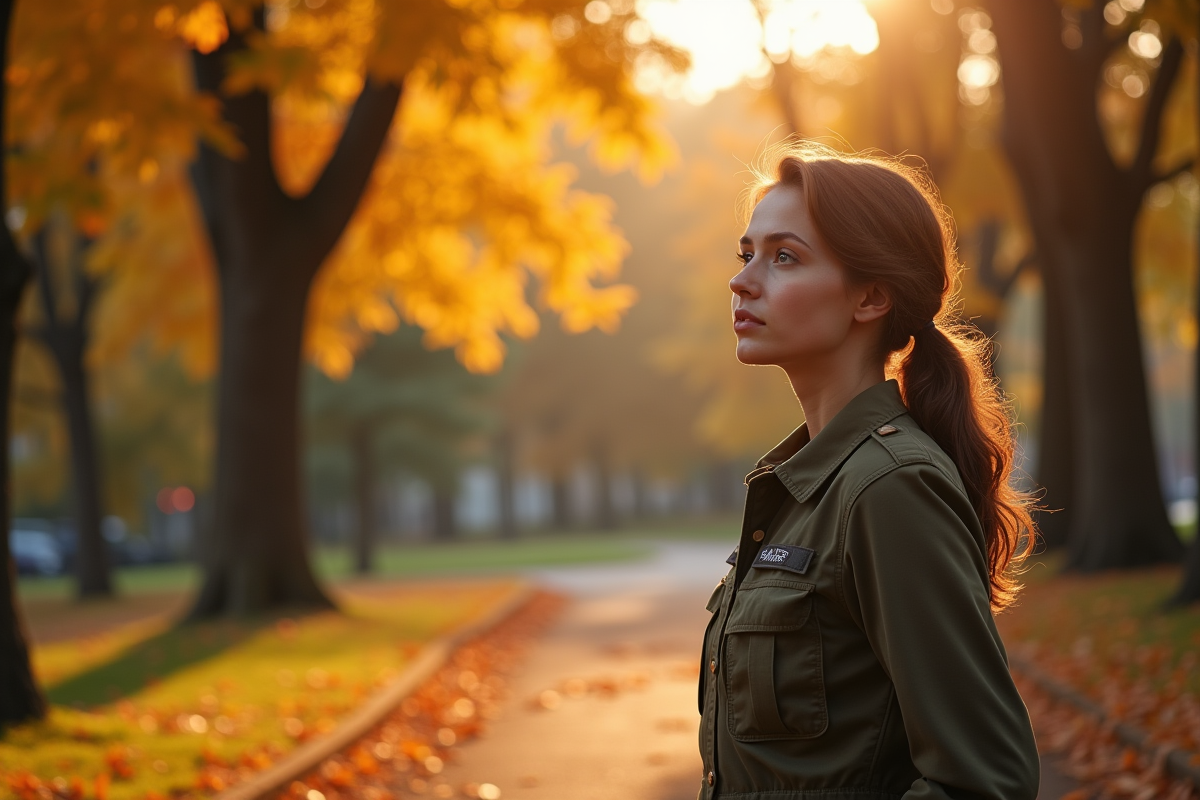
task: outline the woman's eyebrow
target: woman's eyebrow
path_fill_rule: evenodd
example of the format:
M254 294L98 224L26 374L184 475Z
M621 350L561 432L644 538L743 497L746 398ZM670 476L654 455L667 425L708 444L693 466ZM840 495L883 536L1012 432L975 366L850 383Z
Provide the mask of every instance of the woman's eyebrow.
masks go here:
M763 237L764 243L770 243L788 239L796 241L812 251L813 247L802 237L794 233L786 231L768 233ZM752 245L752 240L747 236L743 236L739 243L744 246Z

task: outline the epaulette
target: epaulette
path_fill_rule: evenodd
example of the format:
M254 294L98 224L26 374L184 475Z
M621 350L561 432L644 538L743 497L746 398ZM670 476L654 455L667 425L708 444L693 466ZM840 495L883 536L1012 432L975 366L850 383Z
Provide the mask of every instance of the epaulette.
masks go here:
M889 423L874 430L871 435L873 439L881 444L891 455L898 465L917 463L934 463L932 456L924 445L915 437L900 426L893 425Z

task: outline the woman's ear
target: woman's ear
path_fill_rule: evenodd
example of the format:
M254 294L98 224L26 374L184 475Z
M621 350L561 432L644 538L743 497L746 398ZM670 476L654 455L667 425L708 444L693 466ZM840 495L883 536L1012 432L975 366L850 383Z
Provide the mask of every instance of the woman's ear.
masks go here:
M892 299L884 287L879 282L871 282L862 287L859 294L859 301L855 309L854 317L856 321L864 323L871 322L887 315L892 310Z

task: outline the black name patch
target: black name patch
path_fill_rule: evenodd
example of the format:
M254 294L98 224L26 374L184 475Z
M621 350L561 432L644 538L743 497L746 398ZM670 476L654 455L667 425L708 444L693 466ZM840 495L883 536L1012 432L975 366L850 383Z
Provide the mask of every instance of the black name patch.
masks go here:
M767 545L761 549L754 560L753 567L757 568L780 569L802 574L806 572L816 551L806 547L789 545Z
M726 563L732 566L736 564L738 552L738 546L735 546L734 550L726 560Z

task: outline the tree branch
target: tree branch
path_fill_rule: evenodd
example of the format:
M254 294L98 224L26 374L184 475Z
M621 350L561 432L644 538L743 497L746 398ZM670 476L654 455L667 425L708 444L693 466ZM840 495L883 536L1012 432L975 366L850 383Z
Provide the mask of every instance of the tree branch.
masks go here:
M1098 75L1111 54L1126 41L1130 30L1128 25L1121 27L1114 33L1110 33L1110 28L1102 13L1103 4L1099 3L1080 13L1079 25L1083 35L1082 60L1089 75Z
M1186 158L1176 164L1172 167L1160 173L1156 172L1149 177L1147 187L1154 185L1161 182L1171 180L1186 172L1191 171L1195 165L1195 158Z
M1000 287L1000 297L1005 297L1010 291L1024 271L1037 263L1037 254L1033 250L1026 254L1018 261Z
M1127 173L1136 189L1143 191L1153 183L1153 161L1158 151L1165 107L1180 70L1185 49L1177 36L1172 36L1163 51L1159 68L1146 103L1136 155Z
M385 142L401 96L401 86L389 83L379 83L368 76L351 112L336 148L319 178L307 196L297 201L301 208L298 220L313 251L324 254L330 251L346 227L367 186L379 154Z

